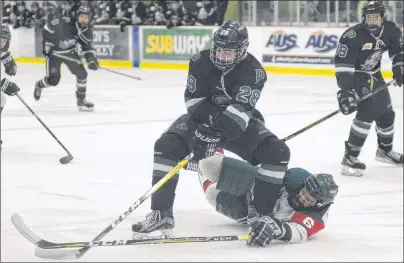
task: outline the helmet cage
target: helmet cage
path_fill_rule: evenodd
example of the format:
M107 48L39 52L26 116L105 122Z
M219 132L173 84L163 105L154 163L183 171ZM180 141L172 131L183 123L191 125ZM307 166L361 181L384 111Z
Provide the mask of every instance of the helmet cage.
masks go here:
M378 1L369 1L364 4L364 5L362 9L362 23L366 25L371 31L376 31L380 29L382 27L385 13L386 12L386 8L382 2Z

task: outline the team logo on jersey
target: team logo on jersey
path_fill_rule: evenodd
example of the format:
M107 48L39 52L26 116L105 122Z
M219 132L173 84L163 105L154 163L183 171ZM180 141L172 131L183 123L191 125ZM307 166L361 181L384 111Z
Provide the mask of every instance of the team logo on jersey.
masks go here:
M315 52L322 53L327 52L336 48L338 43L338 36L333 34L326 34L323 30L319 30L314 32L310 35L305 48L313 48Z
M380 39L377 39L375 47L375 50L379 50L386 47L385 43Z
M362 50L371 50L373 46L373 43L365 43L362 48Z
M297 42L297 35L295 34L286 34L284 30L279 29L279 30L274 31L270 36L265 46L267 48L273 47L275 49L274 50L283 52L288 51L296 47L298 47Z
M379 50L370 55L363 64L360 65L361 69L365 71L369 71L374 69L380 62L382 58L383 52L384 51Z
M264 70L260 69L257 69L255 70L256 74L256 80L255 84L257 84L261 81L265 79L266 75Z
M356 37L356 32L353 30L351 30L347 32L343 35L343 38L352 38Z

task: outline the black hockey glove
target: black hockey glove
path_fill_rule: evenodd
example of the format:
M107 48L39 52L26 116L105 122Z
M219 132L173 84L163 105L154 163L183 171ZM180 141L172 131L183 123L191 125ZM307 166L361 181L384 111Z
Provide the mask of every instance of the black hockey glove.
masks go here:
M19 92L20 90L20 88L13 82L12 82L5 78L4 77L1 81L1 90L6 94L10 96L12 96Z
M54 44L50 42L44 42L43 45L43 54L48 57L52 55L54 48Z
M191 146L193 154L194 154L193 159L195 161L199 161L203 159L213 155L215 153L217 145L220 141L221 137L221 133L215 130L209 126L205 124L201 124L195 131L194 136L191 142Z
M84 56L88 64L88 68L91 70L97 70L99 68L99 64L97 58L95 57L93 52L88 52L84 54Z
M1 60L3 64L5 69L5 73L11 76L17 75L16 74L17 70L17 66L13 58L10 53L11 52L6 52L2 58L1 59Z
M270 216L263 216L251 223L251 229L249 234L250 236L247 242L247 246L254 247L265 247L270 244L272 240L281 238L284 235L285 231L283 227L281 222L277 219L273 218Z
M403 62L396 62L393 66L392 70L393 72L393 79L396 81L397 85L397 86L401 87L403 84Z
M344 115L347 115L357 110L357 105L354 103L353 103L355 100L355 92L350 90L344 90L342 89L337 92L337 97L339 105L339 107Z

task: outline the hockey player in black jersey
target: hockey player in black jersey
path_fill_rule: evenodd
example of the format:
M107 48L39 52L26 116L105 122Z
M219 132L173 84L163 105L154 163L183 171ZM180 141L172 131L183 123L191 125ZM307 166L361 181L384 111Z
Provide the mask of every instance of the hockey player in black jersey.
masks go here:
M97 70L99 66L95 53L92 47L93 32L88 23L91 19L91 10L86 6L80 6L77 12L75 19L71 19L58 12L52 12L49 16L46 24L43 30L43 50L46 60L46 76L40 80L36 82L35 86L34 95L35 100L39 100L42 93L42 89L51 86L57 86L61 77L61 64L63 63L67 66L71 73L76 76L76 88L77 105L79 110L90 111L94 109L94 104L86 100L87 76L87 72L83 65L78 63L59 58L57 54L70 57L75 60L81 60L80 55L76 52L77 44L80 44L84 53L84 56L88 64L88 68L92 70Z
M265 71L256 58L246 51L249 44L248 34L246 26L236 21L226 21L214 34L211 48L196 54L191 58L185 92L185 104L187 113L179 117L161 136L154 144L154 159L152 179L152 184L155 184L180 161L185 158L192 152L194 160L198 161L212 155L217 147L226 149L236 154L254 166L260 165L255 179L254 196L251 207L256 211L256 215L266 215L272 211L279 196L283 180L290 157L290 152L287 145L266 128L261 115L255 107L267 78ZM161 232L165 235L169 235L174 226L173 207L176 187L179 179L178 173L152 195L151 206L152 212L146 216L146 220L133 224L132 229L134 238L143 237L154 231Z
M393 110L390 95L388 89L384 90L370 98L356 105L350 104L357 99L364 96L381 87L385 82L380 71L381 61L383 53L387 51L392 63L393 77L399 87L403 86L403 49L402 28L390 21L386 20L384 16L386 9L382 1L367 1L364 5L362 11L363 22L346 30L340 39L335 57L335 64L337 84L340 89L337 94L338 102L342 113L347 115L357 110L355 118L351 127L349 138L345 143L345 154L342 161L342 175L363 176L366 168L365 164L358 160L361 149L365 142L373 122L376 122L376 127L378 148L376 154L376 160L396 165L403 165L403 155L392 150L393 144L395 112Z
M207 200L217 211L241 224L246 224L251 227L250 237L246 245L257 247L264 247L269 245L274 239L288 243L295 243L304 241L324 229L328 218L328 212L338 192L338 186L331 175L325 173L313 174L302 168L294 168L288 169L284 177L281 195L277 200L272 213L258 217L247 215L255 212L251 207L253 187L258 168L244 161L225 156L219 152L212 156L204 159L199 164L200 170L199 175L201 184Z
M9 53L9 48L11 40L11 32L10 32L7 24L3 23L1 25L1 39L0 37L1 43L1 61L3 65L6 74L12 76L16 75L17 71L17 66L10 52ZM1 98L0 103L1 101L0 116L6 103L6 98L3 93L8 94L6 95L12 96L16 94L20 89L15 83L11 81L6 78L2 78L0 83L1 93Z

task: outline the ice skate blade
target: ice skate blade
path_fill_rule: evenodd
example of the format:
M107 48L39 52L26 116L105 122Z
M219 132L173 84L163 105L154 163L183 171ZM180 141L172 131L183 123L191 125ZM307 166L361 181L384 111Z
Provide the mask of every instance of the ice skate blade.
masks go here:
M383 163L384 163L393 165L403 167L403 164L395 163L385 158L384 158L377 156L376 155L375 160Z
M162 229L164 230L159 230L148 233L144 233L132 232L132 239L136 240L139 239L159 239L174 238L175 236L174 230L172 229Z
M351 176L360 177L364 176L364 172L365 170L360 169L356 169L349 167L343 166L341 170L341 174L345 176Z
M34 97L35 101L39 101L40 100L42 91L41 88L35 88L34 93Z
M94 107L89 108L84 106L78 106L78 111L83 112L92 112L94 111Z

